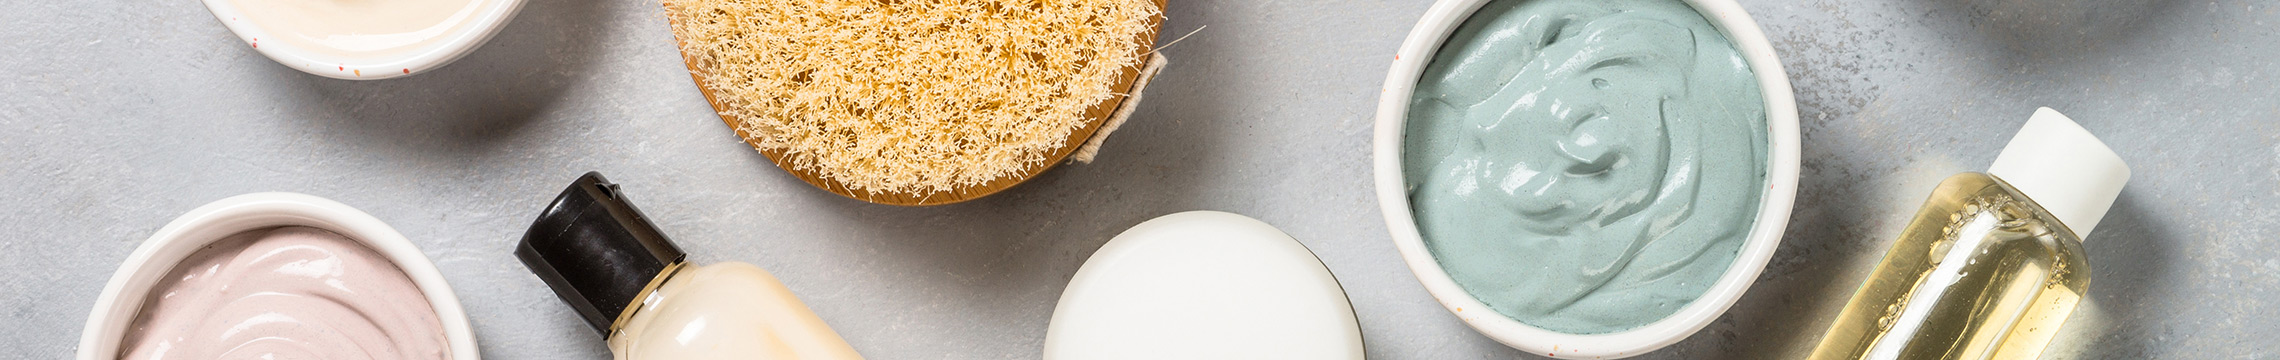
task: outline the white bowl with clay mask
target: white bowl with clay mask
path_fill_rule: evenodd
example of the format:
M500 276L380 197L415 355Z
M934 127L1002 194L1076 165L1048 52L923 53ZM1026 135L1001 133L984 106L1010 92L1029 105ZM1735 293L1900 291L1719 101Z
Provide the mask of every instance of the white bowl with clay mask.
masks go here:
M276 62L304 72L337 79L374 80L406 76L436 69L471 53L508 24L526 0L204 0L208 10L246 44Z
M201 206L170 222L132 252L106 284L88 318L78 348L78 360L124 359L133 351L168 353L173 358L225 352L240 355L275 354L282 357L359 357L337 354L343 351L363 351L402 358L479 360L473 331L454 292L428 258L400 233L368 214L325 198L293 193L254 193L227 198ZM376 343L389 350L358 349Z
M1448 311L1493 340L1534 354L1581 359L1622 358L1652 352L1694 334L1732 307L1763 269L1781 240L1796 190L1800 141L1792 90L1769 42L1751 18L1731 0L1445 0L1434 3L1400 48L1381 95L1374 144L1375 188L1393 240L1415 276Z

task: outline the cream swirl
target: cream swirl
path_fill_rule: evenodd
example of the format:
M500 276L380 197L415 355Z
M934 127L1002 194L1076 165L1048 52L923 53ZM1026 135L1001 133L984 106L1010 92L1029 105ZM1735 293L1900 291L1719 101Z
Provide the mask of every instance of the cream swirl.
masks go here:
M156 285L122 342L122 359L449 359L448 346L438 316L414 282L384 255L338 234L308 227L284 227L239 233L190 255Z

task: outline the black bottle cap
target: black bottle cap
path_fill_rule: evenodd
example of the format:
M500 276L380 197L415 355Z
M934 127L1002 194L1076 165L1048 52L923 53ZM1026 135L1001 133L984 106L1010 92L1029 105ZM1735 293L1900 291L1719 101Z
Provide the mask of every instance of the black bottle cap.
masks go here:
M617 185L608 182L597 172L587 172L556 198L529 228L516 250L517 257L564 301L571 305L584 319L605 337L610 335L612 324L637 298L648 284L669 266L684 260L685 254L672 243L620 193Z

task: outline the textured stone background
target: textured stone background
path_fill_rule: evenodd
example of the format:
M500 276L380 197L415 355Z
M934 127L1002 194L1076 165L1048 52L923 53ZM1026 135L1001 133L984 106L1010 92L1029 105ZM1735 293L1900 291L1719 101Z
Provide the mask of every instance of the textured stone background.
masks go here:
M1036 358L1055 299L1066 281L1093 249L1129 225L1172 212L1209 208L1247 214L1279 226L1317 251L1350 291L1374 359L1526 358L1471 331L1434 303L1397 257L1376 209L1367 163L1374 104L1392 53L1427 1L1173 1L1167 34L1210 27L1165 52L1175 61L1095 164L1063 167L1004 194L965 204L924 209L868 205L817 191L781 172L734 138L713 116L683 70L657 5L650 1L535 0L491 43L449 67L404 79L368 83L324 79L276 65L236 40L195 1L13 1L0 18L0 205L0 359L69 357L93 299L117 263L163 223L202 203L250 191L295 191L333 198L385 219L424 248L463 296L487 358L503 359L603 359L603 344L510 255L511 245L547 200L583 170L601 170L617 181L699 261L747 261L772 270L860 350L876 359ZM1788 237L1757 284L1724 319L1648 359L1796 357L1811 342L1932 185L1949 173L1981 169L2037 105L2059 108L2101 135L2135 167L2137 176L2089 243L2096 279L2092 298L2068 325L2053 358L2273 358L2280 323L2280 124L2280 3L2257 0L1745 0L1775 44L1796 86L1806 142L1802 187Z

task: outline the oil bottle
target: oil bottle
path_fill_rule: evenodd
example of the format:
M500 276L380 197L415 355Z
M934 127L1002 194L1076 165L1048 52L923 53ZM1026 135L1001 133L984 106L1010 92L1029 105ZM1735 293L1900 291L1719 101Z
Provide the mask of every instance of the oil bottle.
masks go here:
M2130 170L2114 152L2080 126L2055 110L2040 108L1984 172L1961 173L1948 178L1939 185L1821 339L1810 358L1814 359L2036 359L2083 297L2092 273L2081 242L2097 225L2130 177Z

